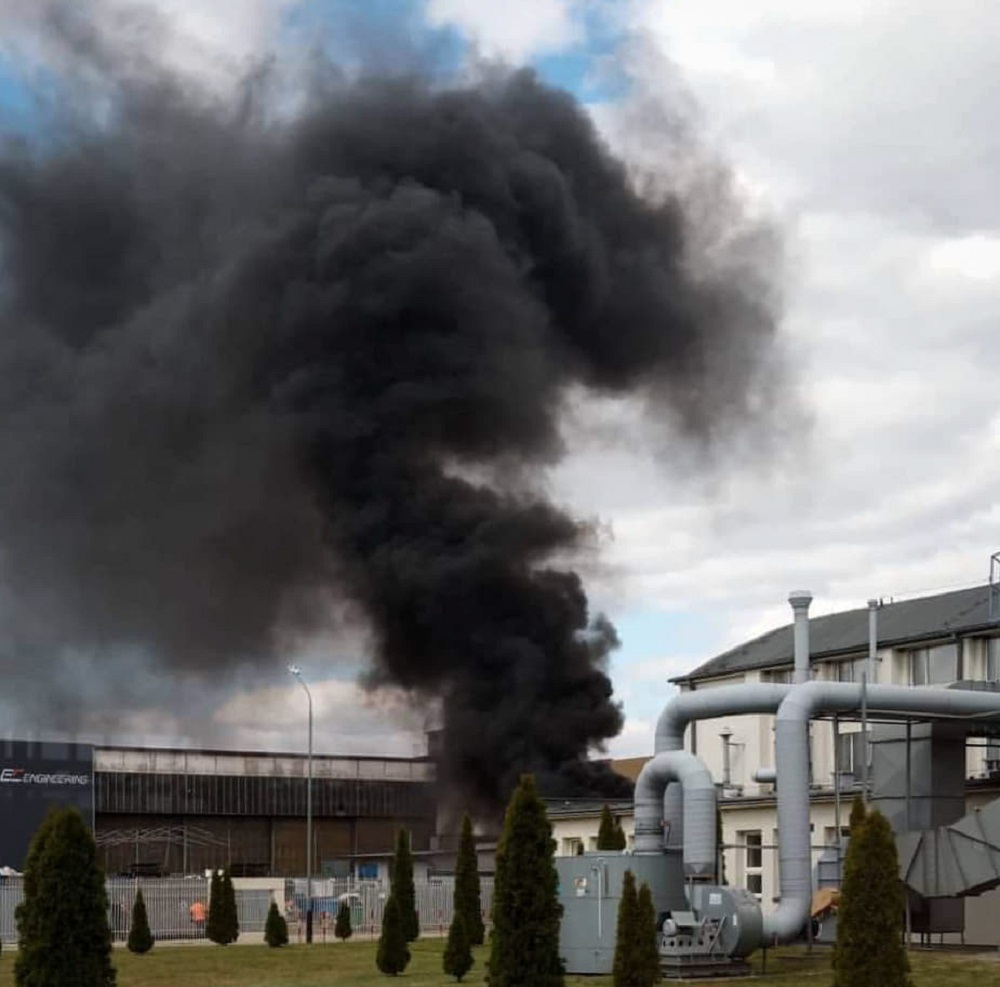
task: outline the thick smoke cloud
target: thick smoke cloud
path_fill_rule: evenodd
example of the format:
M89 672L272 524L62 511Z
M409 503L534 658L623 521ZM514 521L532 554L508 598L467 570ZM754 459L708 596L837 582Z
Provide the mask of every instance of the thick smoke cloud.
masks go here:
M449 777L472 799L495 805L521 770L539 771L552 792L583 793L605 783L582 759L622 727L605 665L617 639L611 623L592 612L571 558L591 537L590 527L544 496L545 469L565 454L560 426L569 391L638 397L698 441L750 415L772 377L775 327L772 295L751 264L703 265L695 258L683 201L643 199L575 101L524 72L492 76L480 84L446 88L417 78L346 81L330 73L301 112L274 117L248 97L238 112L190 92L163 73L148 71L107 87L100 113L62 118L56 130L8 146L0 162L0 348L0 574L3 590L3 664L22 683L45 668L65 709L82 695L123 703L142 689L122 674L131 661L162 672L149 683L189 676L220 683L237 669L272 661L284 641L324 630L334 606L346 603L372 630L373 678L442 700ZM90 59L109 74L114 53ZM96 41L74 35L77 54Z

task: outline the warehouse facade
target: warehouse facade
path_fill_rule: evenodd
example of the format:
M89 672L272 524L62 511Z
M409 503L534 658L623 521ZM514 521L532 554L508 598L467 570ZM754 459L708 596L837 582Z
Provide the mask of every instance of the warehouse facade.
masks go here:
M202 874L210 868L229 866L235 876L302 876L306 873L307 757L294 754L9 742L0 746L0 777L31 776L37 783L0 784L0 832L11 834L0 843L0 864L20 871L31 833L51 804L75 804L93 826L101 863L108 874ZM314 755L312 765L313 862L316 875L365 877L370 855L391 852L398 829L408 829L414 850L428 850L435 828L436 806L433 763L425 758L406 758Z

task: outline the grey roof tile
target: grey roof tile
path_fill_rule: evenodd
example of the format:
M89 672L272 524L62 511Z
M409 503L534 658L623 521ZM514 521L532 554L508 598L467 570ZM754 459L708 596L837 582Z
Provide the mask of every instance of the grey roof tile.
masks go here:
M992 629L998 627L989 620L989 586L985 585L922 598L883 604L878 613L878 638L880 647L897 647L948 636ZM793 625L789 623L712 658L689 673L671 680L678 682L721 676L737 672L792 664L793 658ZM868 607L810 618L810 648L812 660L868 651Z

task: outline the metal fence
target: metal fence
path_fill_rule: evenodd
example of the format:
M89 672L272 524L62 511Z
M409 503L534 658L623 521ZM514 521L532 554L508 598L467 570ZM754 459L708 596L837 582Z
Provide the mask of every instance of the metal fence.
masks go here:
M377 881L357 881L353 879L326 879L313 882L314 937L321 940L325 937L331 938L337 911L345 895L350 903L353 935L376 938L380 933L384 908L390 889L388 883ZM452 921L453 913L454 879L450 877L415 883L416 903L421 932L425 935L445 935ZM287 884L290 896L286 903L286 915L290 924L290 935L297 938L304 937L304 916L306 904L306 879L294 879ZM487 924L492 909L493 885L492 879L481 879L481 903L484 920Z
M114 878L107 881L109 921L115 942L127 939L136 890L141 887L153 938L163 941L205 938L205 927L195 903L208 904L209 880L194 876L190 878ZM336 914L342 900L349 902L354 936L373 938L379 936L389 885L382 882L326 879L313 881L314 921L314 940L332 940ZM444 878L415 884L421 933L429 936L446 934L453 915L454 879ZM241 937L245 940L263 936L266 917L273 895L269 889L235 889ZM0 878L0 942L8 944L17 942L15 911L23 896L21 878ZM305 935L306 879L289 879L284 884L284 909L292 940L302 941ZM493 884L491 879L481 880L481 898L484 921L488 921L492 906Z

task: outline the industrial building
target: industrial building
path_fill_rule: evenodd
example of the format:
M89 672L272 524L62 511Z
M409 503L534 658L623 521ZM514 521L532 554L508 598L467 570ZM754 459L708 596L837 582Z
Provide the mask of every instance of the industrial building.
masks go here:
M212 867L230 866L234 875L302 876L306 873L307 757L298 754L149 748L9 741L0 745L0 865L20 871L30 836L51 803L74 803L93 824L101 861L108 874L199 874ZM435 830L436 806L433 763L425 758L313 756L313 858L316 875L367 877L375 856L390 853L399 828L408 829L415 851L428 850Z
M863 790L896 830L902 877L908 887L906 922L911 940L996 945L1000 939L1000 865L1000 586L992 584L900 602L873 601L854 610L809 618L810 594L792 593L793 622L722 653L673 681L680 692L666 699L646 763L639 775L634 804L613 803L629 841L630 867L650 883L669 931L660 950L667 975L741 961L752 949L805 934L811 924L823 939L835 934L835 912L823 906L840 882L851 799ZM603 972L611 960L620 868L595 849L599 804L550 804L564 896L563 951L572 972ZM715 804L722 813L722 846L715 846Z

